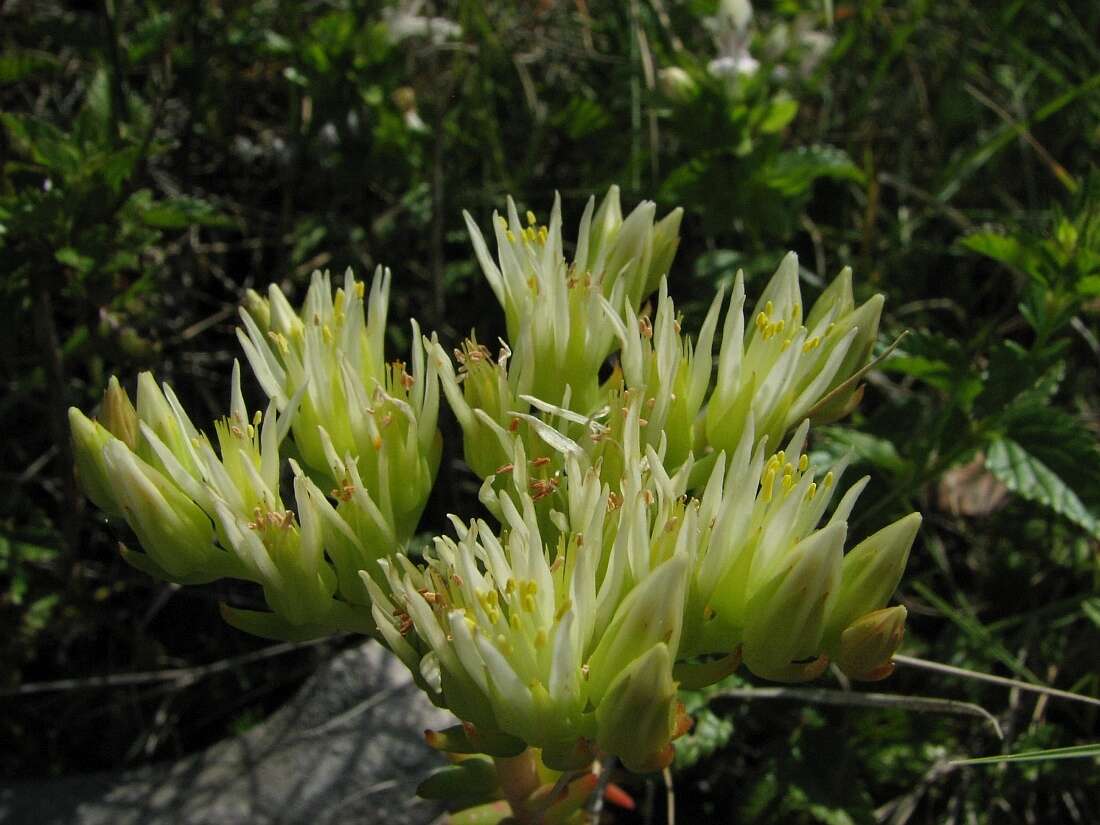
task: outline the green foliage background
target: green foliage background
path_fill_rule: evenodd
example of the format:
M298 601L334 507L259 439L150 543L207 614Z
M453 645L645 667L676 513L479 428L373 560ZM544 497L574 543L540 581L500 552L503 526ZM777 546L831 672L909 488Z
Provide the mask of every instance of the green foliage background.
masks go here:
M543 215L558 190L575 216L588 194L618 182L628 205L647 197L688 210L671 288L694 321L717 285L744 266L751 290L789 247L799 252L809 293L850 262L860 291L888 294L881 347L910 332L873 374L860 412L816 436L819 452L854 451L873 480L853 528L862 535L913 507L927 518L898 598L911 610L907 654L1100 697L1100 454L1097 447L1100 284L1100 176L1090 164L1100 150L1100 6L1065 2L758 3L751 31L758 71L725 84L706 69L717 48L705 25L717 2L680 0L387 3L320 0L54 3L0 0L0 467L6 490L0 501L0 730L0 771L25 778L167 759L262 719L331 646L254 659L186 687L164 682L102 688L88 679L234 659L262 645L220 626L213 605L224 597L246 606L259 598L245 589L177 591L126 569L113 548L127 538L85 504L73 485L64 411L70 403L92 410L108 376L152 368L212 420L235 350L233 309L245 289L275 281L299 295L314 267L367 271L382 262L395 270L393 345L406 349L411 314L452 343L475 327L482 341L502 332L460 222L465 207L483 223L508 194ZM1098 708L903 667L879 690L978 702L1001 720L1003 743L976 718L691 695L697 725L678 753L677 804L683 821L766 823L1098 822L1100 786L1095 758L957 769L951 759L1098 741ZM454 431L423 530L444 530L443 514L475 507L473 478L459 465ZM659 70L680 67L695 87L683 100L661 93Z

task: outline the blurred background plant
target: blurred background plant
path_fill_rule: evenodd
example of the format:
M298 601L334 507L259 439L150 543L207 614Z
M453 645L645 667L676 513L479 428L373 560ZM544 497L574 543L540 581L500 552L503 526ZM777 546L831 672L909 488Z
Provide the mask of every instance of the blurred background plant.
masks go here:
M3 704L0 767L7 776L46 776L171 757L223 736L278 705L322 655L341 643L273 649L221 625L214 604L257 605L260 596L242 584L183 590L151 582L118 561L116 527L96 518L73 492L63 412L70 403L91 410L108 376L154 366L201 419L213 420L234 353L235 307L246 289L273 281L299 299L314 268L394 268L390 344L406 351L410 313L452 347L475 327L480 341L501 333L479 311L489 298L460 219L465 208L483 225L507 192L537 211L559 190L572 213L589 194L619 183L626 206L648 197L686 210L673 282L679 305L697 323L716 287L744 266L751 296L788 247L799 251L804 288L813 294L847 262L856 270L857 299L887 293L879 351L905 329L911 332L872 376L859 414L816 438L819 453L854 451L871 478L857 535L917 507L928 516L899 597L910 611L909 654L1097 697L1100 633L1098 400L1100 264L1100 178L1089 163L1100 147L1100 7L1065 2L836 4L697 0L527 0L517 3L316 0L61 3L0 1L0 362L4 497L0 505L0 607ZM952 768L951 759L1097 741L1097 708L901 666L887 690L976 701L1001 719L1004 743L972 717L694 695L695 731L679 743L676 804L684 821L803 822L1096 822L1100 784L1093 759L988 767ZM463 467L454 422L443 421L446 455L421 530L442 531L444 513L475 508L477 480ZM192 669L215 660L238 663L190 684L133 682L126 673ZM90 680L115 673L110 689Z

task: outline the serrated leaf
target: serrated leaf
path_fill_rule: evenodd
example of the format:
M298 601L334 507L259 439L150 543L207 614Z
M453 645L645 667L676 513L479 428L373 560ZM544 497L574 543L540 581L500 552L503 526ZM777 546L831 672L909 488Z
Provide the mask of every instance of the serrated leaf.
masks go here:
M1097 521L1081 501L1075 491L1041 461L1012 439L1000 437L991 442L986 455L986 468L1011 491L1024 498L1044 505L1093 534L1098 534Z
M1044 281L1039 273L1039 257L1025 238L988 231L979 231L962 238L959 242L962 247L996 261L1031 277Z
M1032 352L1011 341L1003 341L991 349L988 366L983 382L983 389L974 402L973 412L976 417L986 417L1000 412L1012 401L1027 391L1036 387L1050 369L1053 352Z
M806 192L814 181L822 177L840 180L863 181L863 174L843 151L829 146L811 146L780 153L761 169L755 177L759 182L782 195L795 196Z
M907 471L909 465L898 453L894 444L888 440L866 433L842 427L822 427L817 431L835 445L849 449L861 458L897 477Z

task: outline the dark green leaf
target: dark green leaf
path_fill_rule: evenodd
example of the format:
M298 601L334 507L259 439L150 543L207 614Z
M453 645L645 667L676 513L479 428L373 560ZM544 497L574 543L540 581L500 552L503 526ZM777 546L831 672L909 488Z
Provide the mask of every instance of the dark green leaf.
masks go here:
M219 211L209 203L195 198L181 197L170 200L157 202L142 213L142 219L147 225L162 229L182 229L195 225L219 228L232 228L237 225L232 218Z
M1084 505L1074 490L1043 463L1010 438L996 438L989 446L986 457L986 468L1012 491L1024 498L1044 505L1093 534L1098 534L1097 521Z

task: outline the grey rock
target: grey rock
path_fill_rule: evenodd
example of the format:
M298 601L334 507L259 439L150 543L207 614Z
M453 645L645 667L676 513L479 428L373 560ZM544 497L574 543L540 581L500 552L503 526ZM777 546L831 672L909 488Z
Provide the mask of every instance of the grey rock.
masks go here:
M177 762L118 773L0 785L0 823L47 825L331 825L347 823L388 823L392 825L427 825L438 819L442 809L415 796L416 785L443 760L424 743L422 731L454 723L448 714L432 706L414 685L405 667L377 644L370 642L341 654L319 670L285 707L259 726Z

